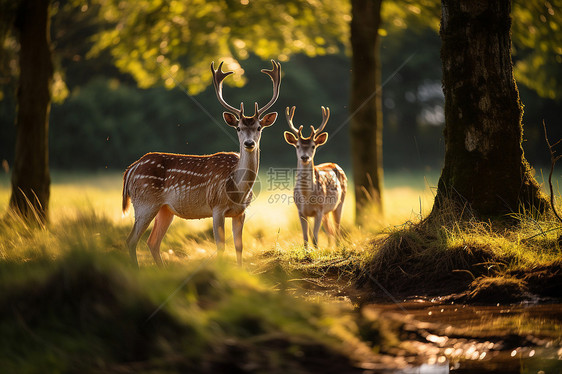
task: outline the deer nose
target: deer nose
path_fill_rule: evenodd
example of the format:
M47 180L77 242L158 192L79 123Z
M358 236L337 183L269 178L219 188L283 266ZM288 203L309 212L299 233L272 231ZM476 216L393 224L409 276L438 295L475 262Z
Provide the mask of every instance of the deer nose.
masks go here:
M248 140L244 142L244 144L245 148L249 149L253 149L255 146L255 141L251 140Z
M309 161L309 157L307 156L301 156L301 160L304 162L308 162Z

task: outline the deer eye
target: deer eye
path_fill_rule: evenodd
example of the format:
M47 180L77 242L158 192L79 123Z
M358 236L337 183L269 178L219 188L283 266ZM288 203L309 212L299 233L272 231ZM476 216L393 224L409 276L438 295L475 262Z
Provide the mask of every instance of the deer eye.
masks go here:
M257 130L258 132L261 131L262 127L260 126L258 126Z
M236 128L239 133L241 131L240 127L238 127Z

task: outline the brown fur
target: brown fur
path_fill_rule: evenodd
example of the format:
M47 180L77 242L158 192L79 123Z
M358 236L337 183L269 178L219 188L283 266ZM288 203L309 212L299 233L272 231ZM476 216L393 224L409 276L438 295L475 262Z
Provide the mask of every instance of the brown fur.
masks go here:
M166 203L166 195L181 194L184 201L181 207L172 207L174 212L182 218L202 218L197 214L191 214L185 210L201 205L204 200L211 209L217 205L226 203L226 197L224 193L225 182L229 176L236 168L239 158L238 154L230 152L221 152L211 155L200 156L163 153L148 153L128 167L124 174L123 195L123 212L127 211L130 200L134 205L142 202L160 206Z

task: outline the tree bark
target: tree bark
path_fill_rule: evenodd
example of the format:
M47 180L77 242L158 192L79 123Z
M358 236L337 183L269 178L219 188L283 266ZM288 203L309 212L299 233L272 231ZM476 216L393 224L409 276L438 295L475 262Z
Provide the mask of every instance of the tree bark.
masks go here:
M17 30L21 48L19 61L20 71L17 94L18 106L16 121L16 139L14 165L12 176L12 192L10 200L10 208L27 220L42 223L47 222L50 191L50 178L48 162L48 119L50 110L51 94L51 86L53 75L53 67L50 42L49 23L49 0L26 0L21 2L15 22L15 29Z
M463 208L469 207L468 211L481 218L500 218L510 213L519 212L522 205L527 209L545 209L547 202L539 187L525 158L522 146L523 131L522 126L522 106L512 71L510 25L511 0L488 1L478 0L442 0L442 17L440 34L442 41L441 55L443 71L443 87L445 98L445 114L446 122L444 134L446 147L444 167L439 182L432 214L436 214L450 202Z
M360 223L365 222L368 205L382 213L382 183L383 179L382 164L382 115L380 78L379 37L378 32L381 21L381 6L382 0L351 0L352 8L351 33L350 39L352 50L352 67L350 107L351 119L350 129L351 135L352 163L355 188L355 203L356 221Z

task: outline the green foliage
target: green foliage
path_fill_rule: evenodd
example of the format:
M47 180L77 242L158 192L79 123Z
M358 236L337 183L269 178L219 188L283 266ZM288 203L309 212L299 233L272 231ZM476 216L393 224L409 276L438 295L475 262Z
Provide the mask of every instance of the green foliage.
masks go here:
M74 168L78 167L97 168L103 167L122 168L125 163L130 163L148 151L181 151L188 140L188 133L182 118L191 118L193 122L201 121L203 113L195 113L193 106L186 105L186 101L183 95L157 88L145 93L115 81L95 80L80 90L75 91L62 107L54 106L52 111L51 132L51 151L53 163L64 168ZM208 127L200 129L202 136Z
M110 49L116 64L122 71L130 73L142 87L148 87L163 81L166 87L186 86L190 94L196 94L204 90L210 83L209 71L209 61L225 61L225 68L237 73L229 83L239 86L244 83L243 70L238 61L247 59L252 52L263 59L273 58L286 62L291 54L302 53L312 56L337 52L340 44L347 40L348 2L337 0L318 2L290 1L279 2L269 1L214 1L192 0L188 2L148 1L125 2L114 0L96 0L101 6L100 15L104 22L116 26L101 32L92 50L93 56L106 49Z
M0 43L3 44L5 39L11 32L12 26L17 14L18 9L21 3L21 0L0 0Z
M559 100L562 96L562 41L560 29L562 24L562 2L558 0L549 1L533 0L531 1L514 1L512 7L512 35L514 59L514 73L518 82L534 90L542 97ZM395 32L399 30L411 29L418 31L428 28L438 31L440 18L440 2L432 0L413 1L409 0L398 2L384 2L382 12L385 24L381 33L389 38L395 37Z
M514 1L512 12L513 20L512 28L515 59L515 76L517 81L535 90L543 97L560 100L562 96L562 14L562 4L561 0L545 1L535 0L531 1Z
M399 31L409 29L417 32L422 31L428 28L438 32L440 20L441 5L439 1L433 0L403 0L398 2L384 1L381 10L382 17L384 24L382 30L380 31L383 36L394 38L395 33Z
M98 78L75 90L63 104L53 105L51 116L51 162L54 167L68 169L84 168L91 169L108 168L121 170L148 151L161 151L194 154L206 154L222 151L238 151L239 147L235 132L222 121L221 114L222 110L211 87L192 99L179 89L169 90L159 86L141 90L118 81ZM287 69L280 99L273 109L280 114L275 124L264 132L261 145L263 167L293 167L296 163L294 152L283 141L283 132L287 127L283 113L286 106L298 104L297 121L305 125L312 124L317 125L320 121L320 105L328 106L333 110L329 126L334 139L319 152L318 161L338 159L344 167L347 162L347 132L341 129L347 115L344 105L348 90L341 90L341 76L346 74L346 60L342 55L338 57L323 57L319 62L303 57L298 57L284 64ZM271 85L266 76L258 71L268 64L256 58L247 59L247 71L245 75L249 81L247 87L240 89L225 88L225 98L236 106L243 100L248 108L254 100L264 104L271 96ZM8 131L6 138L0 139L8 147L11 142ZM11 154L6 147L6 154L0 156L10 160ZM317 64L321 64L329 70L316 69ZM318 92L316 87L324 85L326 90ZM7 126L1 129L11 129Z
M113 30L117 25L101 18L100 12L105 2L57 1L52 6L53 46L59 71L57 83L62 94L68 85L69 95L65 102L53 104L50 121L50 164L53 169L97 169L106 167L120 170L149 150L197 154L239 150L232 133L222 123L222 108L216 101L210 80L209 64L212 59L219 61L223 56L206 56L197 69L201 94L194 97L211 116L207 116L183 91L189 82L177 79L179 85L171 92L162 88L171 75L160 67L153 71L143 68L155 84L149 89L137 89L135 79L129 74L119 72L113 65L117 56L111 47L86 58L93 45L99 42L98 32ZM440 5L438 1L405 1L399 3L383 2L384 36L381 40L384 124L384 166L388 169L440 168L443 153L442 132L443 119L441 83L440 42L435 30L438 25ZM345 167L349 166L348 110L350 74L348 56L340 54L310 58L298 53L283 63L283 80L280 99L273 109L281 114L277 121L262 137L262 165L266 168L270 166L292 167L295 163L294 154L283 142L282 134L286 127L283 114L285 106L298 105L296 120L306 126L318 123L320 105L329 106L332 113L327 129L331 138L318 154L318 162L336 161ZM236 47L234 40L235 32L226 34L214 33L228 40L223 46L244 68L226 80L237 85L246 82L246 87L239 89L225 88L225 98L235 106L241 101L265 103L271 96L271 82L258 70L270 65L255 55L254 44L246 44L245 48ZM552 140L562 138L562 127L555 126L560 115L560 104L554 100L545 100L520 84L521 99L525 105L525 155L535 166L547 163L541 124L545 118ZM4 44L0 64L4 76L0 106L0 160L13 161L15 133L14 121L17 42L11 34ZM190 61L195 44L181 42L168 53L162 53L171 62L176 56L179 71ZM208 5L210 15L228 5L239 13L245 11L258 12L260 2L246 5L221 3ZM338 32L341 40L348 38L343 16L324 25L308 25L309 29L332 26L329 36ZM528 30L515 31L523 25L517 18L519 5L514 5L514 45L520 33L532 37ZM117 48L135 47L133 30L123 30L126 41L118 43ZM218 17L213 24L218 31L220 19L229 27L242 22L240 13L231 22L227 16ZM328 13L334 11L302 3L308 12ZM190 28L178 26L167 31L167 39ZM532 74L554 76L562 69L552 70L537 70ZM172 16L174 5L155 3L167 9L162 15ZM145 25L139 24L138 37L149 38ZM146 20L148 16L132 10L134 19ZM184 20L197 9L189 8L179 17ZM160 30L152 26L149 30L155 41ZM522 60L523 54L517 46L516 63ZM261 11L264 17L271 14L267 4ZM326 36L326 45L341 44ZM174 24L172 20L162 18L159 24ZM329 7L348 7L347 2L343 2ZM539 13L533 12L530 21L535 22ZM273 6L290 8L290 3ZM252 38L259 38L256 33L246 33ZM107 2L113 9L118 2ZM281 17L273 24L280 27ZM323 47L325 54L334 50ZM139 58L123 56L132 61ZM294 18L295 27L301 24ZM266 26L259 20L259 27ZM289 33L288 38L297 38Z
M441 66L439 62L440 40L436 32L430 28L416 26L414 14L409 16L404 22L412 26L407 28L397 27L393 22L388 25L389 35L383 38L381 42L382 77L385 82L383 90L383 111L384 115L383 140L383 157L386 168L416 168L439 167L444 153L442 142L442 127L444 123L444 101L441 83Z

